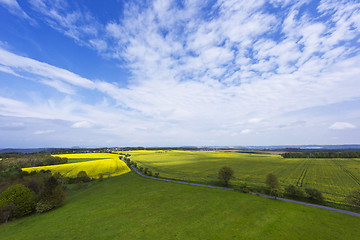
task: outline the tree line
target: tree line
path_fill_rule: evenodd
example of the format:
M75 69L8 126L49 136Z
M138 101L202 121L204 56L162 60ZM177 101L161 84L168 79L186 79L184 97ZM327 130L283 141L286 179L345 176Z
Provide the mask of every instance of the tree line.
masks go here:
M2 171L8 168L8 167L15 166L21 168L52 165L63 164L68 163L68 159L66 158L55 157L45 153L28 154L16 153L9 153L5 154L1 154L0 157L2 159L0 162L0 171Z
M358 151L354 151L338 152L332 151L326 152L320 151L322 152L288 152L281 154L282 157L287 158L359 158L360 156L360 152Z

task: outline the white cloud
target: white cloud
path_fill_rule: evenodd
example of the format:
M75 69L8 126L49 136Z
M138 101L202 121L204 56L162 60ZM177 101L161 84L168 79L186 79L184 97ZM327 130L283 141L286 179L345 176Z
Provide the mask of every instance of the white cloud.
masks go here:
M350 123L344 122L337 122L333 124L329 127L329 129L338 130L351 129L356 128L356 126Z
M37 130L39 131L35 131L34 134L36 135L40 135L53 133L56 131L54 130Z
M254 130L249 129L245 129L241 131L241 134L247 134L252 132Z
M93 126L94 125L87 121L80 121L75 123L71 126L74 128L89 128Z
M251 118L253 119L249 119L248 122L251 123L259 123L263 120L259 118Z

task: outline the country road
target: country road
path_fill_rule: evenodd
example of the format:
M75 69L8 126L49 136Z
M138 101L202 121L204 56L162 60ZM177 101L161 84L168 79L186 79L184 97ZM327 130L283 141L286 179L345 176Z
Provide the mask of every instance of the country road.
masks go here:
M180 181L165 179L148 176L138 171L135 167L131 165L130 167L138 174L144 177L156 180L170 182L196 186L212 188L217 189L221 189L226 190L235 191L235 189L223 187L207 185ZM358 217L360 217L360 214L358 213L342 210L324 206L320 205L314 204L298 201L282 198L277 197L276 199L278 200L295 203L313 207L321 208L324 209L337 212L346 214ZM254 193L250 193L253 195L273 199L275 199L275 197L267 195Z

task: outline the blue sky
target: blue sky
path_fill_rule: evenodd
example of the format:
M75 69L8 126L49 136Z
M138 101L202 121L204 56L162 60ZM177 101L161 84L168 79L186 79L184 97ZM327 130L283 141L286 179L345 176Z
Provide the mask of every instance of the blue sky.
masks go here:
M126 1L114 0L102 1L30 0L26 1L0 0L0 147L143 146L222 145L227 146L248 145L337 144L360 143L360 1L323 1L257 0L235 1L231 0L191 1Z

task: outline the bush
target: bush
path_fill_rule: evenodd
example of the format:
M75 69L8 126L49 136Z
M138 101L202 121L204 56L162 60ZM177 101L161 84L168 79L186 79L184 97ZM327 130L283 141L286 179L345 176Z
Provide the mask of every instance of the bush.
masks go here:
M148 171L148 168L145 168L144 173L146 175Z
M12 186L0 194L0 208L3 208L4 205L7 204L13 203L16 207L18 211L18 216L20 217L31 213L34 209L35 205L34 196L30 189L21 184L17 184L17 185Z
M52 209L53 209L53 205L50 203L46 201L42 200L43 201L39 201L36 205L36 211L37 213L41 213L46 212Z
M32 178L30 179L23 184L34 192L34 193L39 194L43 188L43 184L44 185L41 181L36 178Z
M140 166L139 169L141 173L143 171L143 167Z
M312 188L305 188L305 191L307 195L307 199L308 198L313 201L318 201L320 202L324 200L324 199L321 192L319 190Z
M103 174L101 172L99 175L99 181L103 181Z
M39 213L43 212L48 211L61 205L65 200L66 196L63 188L56 178L53 176L46 181L44 189L41 193L40 195L40 199L36 206L36 211Z
M241 185L240 186L239 190L244 193L249 193L250 192L250 188L248 187L247 183L245 183Z
M0 210L0 223L7 222L13 218L14 218L19 215L18 210L15 204L11 202L11 203L4 204L2 208Z
M148 175L151 176L152 176L152 171L148 170Z
M159 177L159 173L158 172L154 174L156 176L154 177Z
M50 210L59 206L64 202L66 197L63 189L61 185L59 185L49 193L48 194L44 194L43 196L40 200L36 205L36 212L39 213L45 212Z
M359 189L355 191L350 194L350 195L346 197L346 202L353 206L354 207L358 209L360 209L360 189Z
M77 175L77 181L80 182L80 181L83 182L90 182L91 180L89 176L87 175L86 171L80 171Z
M291 185L288 185L285 189L285 195L292 198L296 198L299 199L304 198L305 194L303 190L300 188L290 184Z

